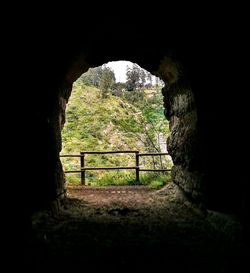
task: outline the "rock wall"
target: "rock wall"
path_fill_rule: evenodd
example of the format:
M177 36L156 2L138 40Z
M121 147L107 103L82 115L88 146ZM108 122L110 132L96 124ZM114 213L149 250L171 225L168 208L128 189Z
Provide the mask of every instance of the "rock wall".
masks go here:
M53 87L53 92L51 92L52 96L49 101L49 105L43 105L42 107L48 110L46 117L46 124L47 130L46 135L48 138L48 142L44 151L48 150L47 151L47 156L43 160L43 165L45 165L45 172L50 176L44 179L48 184L47 192L44 192L41 199L46 201L43 203L56 204L57 207L57 201L65 196L65 177L60 159L60 153L62 146L61 132L63 128L66 119L65 114L66 106L68 102L72 89L73 82L83 73L88 69L89 65L85 61L85 60L82 56L78 56L71 64L62 76L60 81L58 81L57 85ZM42 135L45 133L41 131L40 134ZM40 185L45 184L42 181Z
M198 141L197 118L197 114L194 96L190 85L186 79L184 73L179 65L169 58L166 58L160 67L160 73L167 85L161 90L164 97L165 117L170 121L169 125L171 133L167 141L168 146L168 150L172 158L174 165L172 169L172 176L173 182L179 186L183 190L186 195L197 202L202 202L203 196L202 181L202 177L199 171L197 163L197 147Z
M165 58L160 65L159 70L159 74L166 84L162 91L164 99L165 115L170 122L169 124L171 133L167 141L168 150L173 160L174 166L172 169L172 176L173 182L181 188L186 195L197 202L202 202L203 196L202 179L197 162L198 133L197 130L197 114L195 101L191 86L186 79L181 67L178 63L169 58ZM80 71L87 70L88 66L84 60L77 60L71 67L65 78L66 79L60 87L53 113L53 136L55 143L55 153L57 165L55 167L55 184L57 195L62 195L64 191L64 180L62 168L60 161L59 155L61 148L61 131L65 122L65 110L72 88L72 83L81 74Z

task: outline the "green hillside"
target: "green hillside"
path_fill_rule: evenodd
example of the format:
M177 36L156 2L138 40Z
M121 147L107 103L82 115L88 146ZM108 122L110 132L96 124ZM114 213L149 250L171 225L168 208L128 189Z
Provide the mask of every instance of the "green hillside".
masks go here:
M103 97L101 91L97 88L93 86L86 86L80 79L74 83L71 97L66 108L66 122L62 134L63 146L61 154L78 154L82 151L137 150L141 152L162 152L162 144L158 143L157 139L162 138L168 134L168 123L163 114L162 97L160 89L149 89L141 91L124 91L120 95L110 92ZM118 171L86 171L87 184L134 183L134 170ZM91 167L104 166L134 166L135 162L134 155L120 155L109 154L107 155L86 155L86 165ZM160 162L159 158L145 158L141 163L148 167L152 168L152 163L156 168L167 167L171 166L171 161L165 157ZM79 158L62 158L63 166L65 170L75 170L79 169ZM67 182L80 183L79 174L66 174Z

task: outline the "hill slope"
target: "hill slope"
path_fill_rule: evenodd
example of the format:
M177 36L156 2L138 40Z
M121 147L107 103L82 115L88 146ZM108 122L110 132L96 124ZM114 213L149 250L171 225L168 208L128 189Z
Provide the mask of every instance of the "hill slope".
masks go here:
M139 99L133 99L133 103L129 102L133 96L136 98L136 93L126 91L124 95L118 96L110 93L104 98L102 98L101 91L93 86L86 86L80 81L76 81L73 88L72 94L66 109L66 122L62 132L63 148L61 154L79 154L80 151L94 150L95 151L124 150L137 150L141 152L157 151L161 151L163 145L157 142L166 138L162 136L168 134L168 123L163 114L162 100L160 90L147 90L143 91ZM99 156L95 155L88 155L86 159L89 166L135 166L135 160L133 155L112 155ZM74 170L79 169L79 158L63 158L62 160L65 170ZM89 173L88 178L103 177L103 171ZM148 158L144 160L143 164L150 166L152 160ZM154 165L157 165L158 160L154 159Z

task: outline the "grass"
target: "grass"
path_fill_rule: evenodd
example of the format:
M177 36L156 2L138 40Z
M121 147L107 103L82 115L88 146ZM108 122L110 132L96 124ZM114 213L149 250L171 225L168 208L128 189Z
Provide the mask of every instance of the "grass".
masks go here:
M145 95L139 103L132 103L124 98L115 96L109 94L104 99L100 95L100 90L92 86L87 86L81 83L81 81L75 81L72 94L66 109L66 122L62 134L62 139L63 145L61 154L78 154L82 151L94 150L96 151L119 150L137 150L142 153L151 151L148 135L156 142L156 132L154 131L151 123L154 122L156 128L165 128L163 133L167 136L169 132L168 123L163 114L162 107L162 96L159 88L156 90L152 89L144 90ZM86 171L85 175L86 179L86 185L100 186L103 185L134 185L138 183L135 180L135 170L103 171L99 171ZM134 154L125 154L91 155L89 154L85 156L85 166L93 167L135 166L135 158ZM166 175L159 173L140 173L140 185L148 185L153 188L158 188L164 185L169 179ZM143 157L140 161L140 165L147 169L152 168L153 164L157 168L166 168L168 169L172 167L172 161L170 157L166 156L159 158ZM65 171L80 170L80 157L72 158L60 158ZM76 185L81 183L81 174L71 173L65 174L67 183ZM159 121L164 118L164 123ZM144 107L145 103L147 107L145 111ZM131 92L126 95L131 96ZM148 131L145 133L146 126ZM150 108L149 104L154 106Z
M172 179L169 173L162 174L156 173L140 173L140 180L137 184L134 173L129 173L125 171L120 170L115 172L107 172L103 175L98 177L98 175L91 172L86 172L86 179L85 184L91 186L98 186L121 185L144 185L156 189L160 188L167 184ZM66 179L67 183L71 184L76 185L81 183L81 178L80 174L66 174Z
M162 187L167 184L167 183L171 181L171 177L170 173L144 173L140 175L140 183L144 185L147 185L152 188L157 189Z

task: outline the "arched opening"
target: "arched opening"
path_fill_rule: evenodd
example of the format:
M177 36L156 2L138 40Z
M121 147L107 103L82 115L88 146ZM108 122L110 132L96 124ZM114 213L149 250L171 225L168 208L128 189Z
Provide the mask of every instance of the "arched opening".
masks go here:
M197 138L197 117L195 101L191 86L183 67L180 63L169 57L164 57L154 69L148 69L153 73L160 76L166 84L162 90L164 101L165 115L170 122L170 127L171 133L168 139L168 149L175 165L172 171L172 181L189 197L196 203L203 204L203 186L201 176L199 171L200 165L197 155L198 151ZM65 121L65 110L72 88L73 82L79 78L82 73L87 71L90 66L87 64L84 56L79 56L71 65L65 75L65 79L59 95L59 111L58 119L61 130ZM61 189L64 189L62 176L58 177ZM58 141L61 148L61 137ZM61 167L58 171L62 172Z
M168 192L159 192L159 206L156 210L152 210L152 205L157 196L152 195L144 201L151 201L140 210L132 210L129 203L122 210L116 203L111 209L106 206L99 210L91 210L87 203L70 203L69 198L65 204L63 218L51 218L43 214L34 219L34 228L38 235L38 247L32 256L38 257L38 263L43 272L47 266L56 270L72 270L82 266L96 270L111 268L122 268L129 271L131 265L142 269L159 270L165 264L166 258L169 267L177 272L181 272L188 267L199 273L205 265L211 273L218 264L216 258L220 252L217 247L218 237L224 239L224 234L215 230L203 219L204 215L194 213L192 208L193 204L187 201L183 196L177 198L175 191L172 200L168 200ZM171 134L168 141L168 147L175 165L172 172L173 182L195 202L202 202L202 187L199 170L199 162L196 156L197 148L197 122L196 107L191 87L180 65L167 57L160 65L159 72L167 85L163 90L165 110L165 114L170 121ZM86 65L83 70L72 65L58 89L58 94L53 105L57 111L52 112L50 119L46 124L52 140L46 155L51 161L51 155L53 155L58 165L49 164L49 174L54 176L49 178L51 192L56 189L59 197L63 192L62 170L59 162L60 140L60 131L64 122L65 107L70 94L73 81L90 66ZM78 217L85 209L86 217L81 219ZM223 266L225 259L224 255L220 262ZM222 251L227 254L227 244ZM102 217L104 211L106 217ZM176 215L177 210L180 214ZM172 204L169 208L168 204Z
M169 126L164 113L162 90L164 83L157 77L134 63L126 61L115 61L95 68L91 68L74 82L71 94L66 109L66 122L62 131L62 146L61 157L66 175L66 181L70 184L99 185L150 185L155 188L165 185L170 179L170 173L172 165L172 161L167 151L167 138L169 134ZM85 169L82 173L78 172L80 166ZM89 165L92 170L85 170ZM81 151L82 157L77 157ZM110 167L115 169L104 169ZM132 169L125 169L127 166Z
M182 191L193 200L199 203L202 201L202 190L200 182L196 155L197 121L195 102L191 88L180 67L174 62L167 58L161 64L159 69L168 85L163 88L165 115L170 121L171 134L168 140L168 148L175 164L172 171L172 177L176 187L149 195L144 196L144 206L139 209L135 209L134 203L136 199L127 201L126 206L120 207L119 198L110 206L106 203L101 207L97 207L93 199L90 207L89 200L77 202L67 199L61 219L52 221L53 230L49 229L51 222L47 221L48 217L38 218L37 225L42 226L41 230L45 233L46 247L50 251L48 256L53 258L47 260L52 268L71 270L84 265L84 269L92 269L96 271L112 268L116 270L121 268L125 271L143 270L147 269L160 271L167 260L167 267L176 272L181 272L187 268L199 273L205 266L211 273L218 265L216 258L220 252L217 247L218 235L225 239L223 234L214 229L208 222L204 221L204 215L198 210L193 210L194 206L182 195ZM63 265L57 263L65 256ZM222 257L220 265L227 259ZM47 266L45 262L41 267ZM181 191L175 191L180 187Z
M60 131L63 123L65 106L71 91L71 84L90 67L98 66L109 60L129 59L152 72L157 70L163 57L172 50L183 65L185 73L177 63L170 60L165 64L162 78L170 84L164 89L166 113L170 121L171 132L169 147L175 166L173 170L173 180L190 198L201 200L203 173L209 188L208 200L214 209L235 209L242 214L247 229L249 226L249 210L247 162L243 159L247 148L248 139L243 129L247 124L247 97L240 86L243 78L241 67L237 60L245 60L241 40L238 29L234 32L231 24L221 19L220 12L216 9L216 15L200 13L194 17L186 10L181 15L179 6L177 10L162 8L162 17L158 13L160 6L156 6L155 19L144 20L148 15L140 12L143 20L136 20L139 13L128 19L134 9L126 13L126 20L120 19L120 11L116 13L118 26L124 35L118 35L114 28L104 20L99 19L91 13L91 20L87 22L85 15L88 10L81 10L80 23L76 22L76 17L71 21L68 16L63 17L67 20L66 29L56 20L57 27L40 28L35 30L26 28L20 29L21 37L14 34L15 43L7 57L15 57L9 61L11 75L16 75L13 81L18 83L14 89L18 106L15 110L17 120L11 117L12 139L16 149L12 155L20 154L19 145L27 160L19 157L14 169L18 176L15 182L16 188L9 183L9 188L15 188L16 198L8 199L7 206L13 202L15 206L10 215L13 220L13 229L23 239L23 233L17 227L22 225L31 213L38 210L49 202L54 202L64 194L63 174L60 163L59 155L61 148ZM46 221L33 221L40 237L35 242L30 255L32 261L37 260L40 271L72 271L73 266L81 265L81 271L88 265L103 270L104 261L111 261L110 267L130 272L130 262L155 272L155 265L172 266L173 272L184 272L189 269L193 272L239 271L238 265L243 260L232 241L224 239L223 234L230 234L231 225L223 217L222 226L216 233L212 224L207 230L203 224L208 222L203 220L195 222L191 216L185 221L174 221L164 227L160 225L172 211L164 208L165 215L158 221L159 225L146 225L148 217L140 218L145 225L131 224L128 230L126 222L115 221L109 225L103 222L98 228L102 232L102 236L95 237L92 232L97 226L97 222L91 220L91 210L89 221L78 221L73 216L68 218L71 225L66 229L64 219L54 219L52 230L44 228L43 223L50 224L52 220L44 217ZM113 210L110 214L119 214L122 219L122 214L131 214L138 220L139 211ZM108 230L115 231L111 241L117 243L114 248L110 247ZM238 124L234 134L228 134L228 129L233 124ZM228 171L231 166L231 155L238 160L233 169ZM145 35L154 28L154 40ZM81 29L76 39L72 39L78 25ZM140 234L135 240L129 240L129 234ZM16 124L22 121L23 127L19 134ZM39 84L31 85L32 79L37 79L39 75ZM85 232L85 236L79 236L75 229ZM38 153L37 158L30 157L34 151ZM155 241L146 240L151 236L155 235ZM15 138L21 134L21 141ZM121 239L120 234L128 235ZM195 103L193 103L193 91L195 96ZM167 233L158 233L159 229ZM180 20L185 13L185 20ZM78 57L83 52L84 58ZM68 254L74 250L70 258ZM23 53L22 59L17 58ZM118 247L123 245L123 251ZM196 135L198 127L198 141ZM216 155L216 162L212 161ZM195 110L198 106L197 116ZM233 149L227 150L233 145Z

